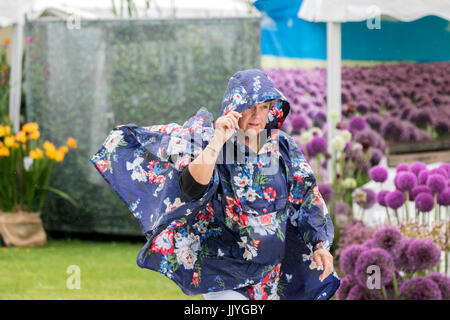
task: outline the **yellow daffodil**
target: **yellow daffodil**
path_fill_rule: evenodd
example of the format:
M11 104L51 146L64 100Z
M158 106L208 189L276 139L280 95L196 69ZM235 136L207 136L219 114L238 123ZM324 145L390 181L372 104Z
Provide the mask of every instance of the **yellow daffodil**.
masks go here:
M51 159L55 159L56 157L56 151L52 149L46 149L46 156Z
M68 151L68 147L66 146L63 146L59 147L58 151L63 153L65 155Z
M16 140L22 143L26 143L27 139L26 134L26 132L21 130L16 134Z
M41 149L37 148L33 150L31 150L29 155L34 159L38 159L43 157L43 151Z
M4 126L0 125L0 137L2 137L6 135L6 128Z
M4 140L4 145L5 143L6 147L10 147L15 146L15 137L13 136L6 136Z
M64 153L60 152L61 151L56 151L55 154L55 160L58 162L62 162L64 158Z
M56 149L54 145L54 144L49 141L46 140L43 145L44 149L48 151L50 150L51 151L55 151Z
M33 132L28 135L28 139L31 140L36 140L40 137L40 133L39 131L35 131Z
M10 152L8 148L4 147L0 147L0 157L8 157L10 154Z
M77 148L77 144L75 139L71 137L70 136L67 140L66 144L68 144L66 145L72 148Z
M22 128L23 131L30 133L37 131L38 131L39 126L38 125L36 122L31 122L24 124Z

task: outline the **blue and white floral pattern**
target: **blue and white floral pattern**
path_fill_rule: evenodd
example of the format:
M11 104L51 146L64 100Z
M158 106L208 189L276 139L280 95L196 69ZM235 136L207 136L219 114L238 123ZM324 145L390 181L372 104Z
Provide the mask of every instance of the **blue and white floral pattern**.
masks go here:
M230 139L240 152L245 152L244 163L216 163L213 174L204 194L200 199L190 199L183 195L178 184L178 175L206 146L214 133L213 116L206 108L202 108L182 125L171 124L140 127L134 124L118 125L112 130L99 150L90 160L139 222L147 241L137 256L138 266L159 272L173 281L188 295L225 290L236 290L251 299L330 299L341 283L335 271L322 281L318 281L322 271L316 270L312 255L319 248L329 249L334 239L334 229L324 201L318 189L312 169L291 137L279 129L289 112L289 102L260 69L238 71L230 79L222 101L221 114L225 114L231 110L242 112L257 103L273 100L266 128L270 133L265 143L256 154L234 137ZM278 161L278 170L270 174L263 170L273 161ZM250 161L250 154L258 161ZM195 135L201 139L190 139Z

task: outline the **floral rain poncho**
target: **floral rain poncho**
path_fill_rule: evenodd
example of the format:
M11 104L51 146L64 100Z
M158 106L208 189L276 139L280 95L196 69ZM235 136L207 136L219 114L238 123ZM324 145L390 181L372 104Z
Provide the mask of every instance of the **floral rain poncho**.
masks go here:
M256 104L273 100L266 127L269 134L257 155L234 136L229 140L242 161L237 160L222 150L208 185L201 199L190 199L183 194L178 183L178 175L206 146L214 134L213 115L203 107L181 126L175 123L140 127L134 124L118 125L110 132L101 148L90 160L123 201L140 224L147 241L137 256L137 265L163 274L175 282L185 294L192 295L225 290L236 290L251 299L330 299L341 283L335 270L321 282L318 278L323 271L317 269L312 257L314 251L320 248L330 249L334 236L334 229L326 206L317 186L313 172L292 138L280 129L290 109L289 103L282 93L274 86L267 75L256 68L238 72L230 78L221 106L221 115L233 110L241 112ZM275 163L279 165L268 175L264 169Z

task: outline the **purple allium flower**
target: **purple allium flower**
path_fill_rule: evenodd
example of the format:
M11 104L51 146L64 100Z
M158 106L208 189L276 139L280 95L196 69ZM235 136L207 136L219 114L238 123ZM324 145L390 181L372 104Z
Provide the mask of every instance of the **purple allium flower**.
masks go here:
M353 274L355 270L355 265L356 261L361 253L365 250L364 249L361 245L350 245L342 251L340 258L340 269L346 274Z
M338 244L338 248L336 251L336 256L338 257L344 249L351 245L356 244L363 244L366 240L370 239L375 231L373 227L367 226L362 220L358 220L351 223L345 225L343 229L341 230Z
M447 172L447 176L450 177L450 163L443 163L438 167L441 169L445 170Z
M408 250L410 243L415 239L403 237L401 241L400 249L399 249L397 253L393 258L396 268L403 270L405 272L409 273L414 272L414 269L410 262L408 254Z
M427 186L423 185L418 185L412 189L409 194L410 198L410 201L414 201L417 195L421 193L430 193L431 195L431 192Z
M328 185L330 184L322 183L318 183L317 186L318 184L319 191L322 196L324 200L327 205L333 200L334 195L332 186Z
M385 196L385 202L388 207L395 210L399 208L404 204L405 200L405 198L402 192L397 190L390 192Z
M443 190L446 186L446 182L445 178L441 175L437 174L431 174L431 172L427 180L427 185L431 192L434 194L438 193Z
M399 298L405 300L441 300L442 298L441 292L437 284L432 280L426 277L422 276L417 276L403 282L399 289Z
M349 124L349 129L354 132L364 130L364 129L366 126L366 122L364 118L360 116L354 116L350 119Z
M379 290L370 290L368 289L366 284L364 285L357 284L351 288L348 293L346 300L382 300L383 298Z
M376 199L378 204L385 207L387 206L385 200L386 195L390 192L387 190L382 190L378 192Z
M347 216L349 216L351 209L350 205L349 205L345 202L340 202L340 201L335 203L334 212L332 213L337 214L339 214Z
M385 285L389 283L392 279L393 269L393 262L391 257L387 251L383 249L379 248L374 248L368 250L361 253L357 259L355 265L355 270L354 274L357 280L360 285L366 286L367 276L367 268L372 265L376 265L380 268L381 274L381 285Z
M442 206L450 206L450 187L446 187L442 192L438 193L437 198L437 203Z
M411 117L410 119L417 127L424 128L428 125L430 124L431 125L432 124L432 120L428 110L420 110Z
M437 168L435 168L429 171L430 175L435 174L439 174L443 176L443 177L447 179L448 177L447 170L443 169L439 167Z
M361 188L362 190L366 192L366 201L361 205L363 209L368 209L372 208L376 201L376 194L372 189L366 188Z
M313 157L321 153L325 153L327 150L327 143L325 139L323 137L315 136L313 139L306 143L306 147L308 152L309 157Z
M438 264L440 260L441 252L440 248L432 240L418 239L414 239L409 245L407 252L409 262L412 266L415 272L430 269L434 267Z
M346 300L348 294L352 287L353 287L358 284L357 283L356 278L351 274L347 274L345 277L340 280L340 285L336 292L336 296L338 300Z
M420 171L418 177L418 181L420 185L426 185L427 180L429 175L429 171L425 169L425 170Z
M401 191L409 191L417 185L417 178L415 174L411 172L404 171L400 171L397 176L398 178L394 180L395 182L396 188Z
M428 212L432 210L434 206L434 199L432 195L431 194L427 192L422 192L424 193L419 193L415 198L415 205L417 209L421 212Z
M361 246L365 248L366 250L369 249L376 248L375 239L371 238L371 239L366 240Z
M382 127L382 136L387 140L393 140L395 141L404 134L404 130L401 124L399 124L397 119L392 119L385 122L384 123Z
M409 168L409 170L415 174L418 178L419 173L423 170L426 170L427 168L425 163L418 161L413 163L412 163Z
M371 169L370 168L369 175L370 177L373 181L382 183L386 181L388 177L388 170L385 168L381 166L376 166Z
M409 167L408 164L402 163L403 164L399 164L396 168L396 173L398 173L402 171L409 171Z
M437 284L441 292L442 298L442 300L450 300L450 277L447 276L439 272L433 272L429 274L426 276Z
M435 130L438 135L442 135L447 134L450 130L450 121L449 121L446 119L439 119L435 122L434 126Z
M402 245L402 235L397 228L393 227L385 227L385 228L378 230L374 235L375 244L378 248L382 248L392 255L395 255L400 249Z
M365 117L366 121L373 130L379 131L383 122L383 118L379 115L378 114L370 113Z
M294 116L291 123L292 124L292 128L294 132L298 132L302 130L302 129L306 129L305 130L309 128L309 124L306 118L303 116L299 114L298 114Z
M380 149L376 148L371 148L372 154L370 161L370 163L373 167L374 166L378 165L383 157L383 153Z
M313 122L315 126L319 127L323 127L323 126L326 122L327 117L325 112L321 110L318 110L315 114L313 118Z

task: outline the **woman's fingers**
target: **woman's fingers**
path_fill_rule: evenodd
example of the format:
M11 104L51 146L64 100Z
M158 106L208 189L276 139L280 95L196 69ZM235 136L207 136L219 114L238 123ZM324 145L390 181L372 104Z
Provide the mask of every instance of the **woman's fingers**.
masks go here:
M317 269L320 270L323 265L322 259L319 253L315 254L314 253L314 258L313 258L316 264Z
M320 281L322 281L330 275L332 271L333 267L331 260L328 256L325 260L325 269L324 271L319 278Z

